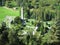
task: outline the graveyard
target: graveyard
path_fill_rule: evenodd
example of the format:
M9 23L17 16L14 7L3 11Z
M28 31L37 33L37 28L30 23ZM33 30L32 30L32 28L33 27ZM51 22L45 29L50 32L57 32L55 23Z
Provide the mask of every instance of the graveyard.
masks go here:
M60 45L60 0L0 0L0 45Z

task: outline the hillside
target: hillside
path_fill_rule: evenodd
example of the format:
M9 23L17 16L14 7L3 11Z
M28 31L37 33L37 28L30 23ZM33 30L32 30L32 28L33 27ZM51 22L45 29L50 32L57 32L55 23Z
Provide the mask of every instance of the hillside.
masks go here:
M10 16L19 16L19 11L16 11L8 8L2 7L0 7L0 23L7 15Z

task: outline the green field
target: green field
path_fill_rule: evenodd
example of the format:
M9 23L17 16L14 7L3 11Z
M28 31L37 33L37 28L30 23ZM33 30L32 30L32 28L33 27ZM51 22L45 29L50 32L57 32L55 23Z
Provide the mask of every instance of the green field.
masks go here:
M18 16L20 14L18 10L14 10L7 8L9 9L2 7L0 7L0 23L3 19L4 21L4 19L7 15L12 16Z

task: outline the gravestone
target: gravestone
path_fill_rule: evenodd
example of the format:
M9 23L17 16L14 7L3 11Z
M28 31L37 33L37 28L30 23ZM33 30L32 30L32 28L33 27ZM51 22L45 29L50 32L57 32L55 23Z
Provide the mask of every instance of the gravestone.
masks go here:
M7 26L10 27L11 27L11 21L14 20L15 16L6 16L5 20L3 21L6 22Z

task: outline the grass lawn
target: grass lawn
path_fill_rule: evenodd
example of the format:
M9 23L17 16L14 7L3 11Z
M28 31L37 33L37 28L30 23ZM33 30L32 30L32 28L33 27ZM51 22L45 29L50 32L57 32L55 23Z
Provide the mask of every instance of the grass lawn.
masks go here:
M19 11L14 10L10 9L12 10L2 7L0 7L0 22L4 20L4 19L7 15L12 16L19 16L20 12L19 14Z

